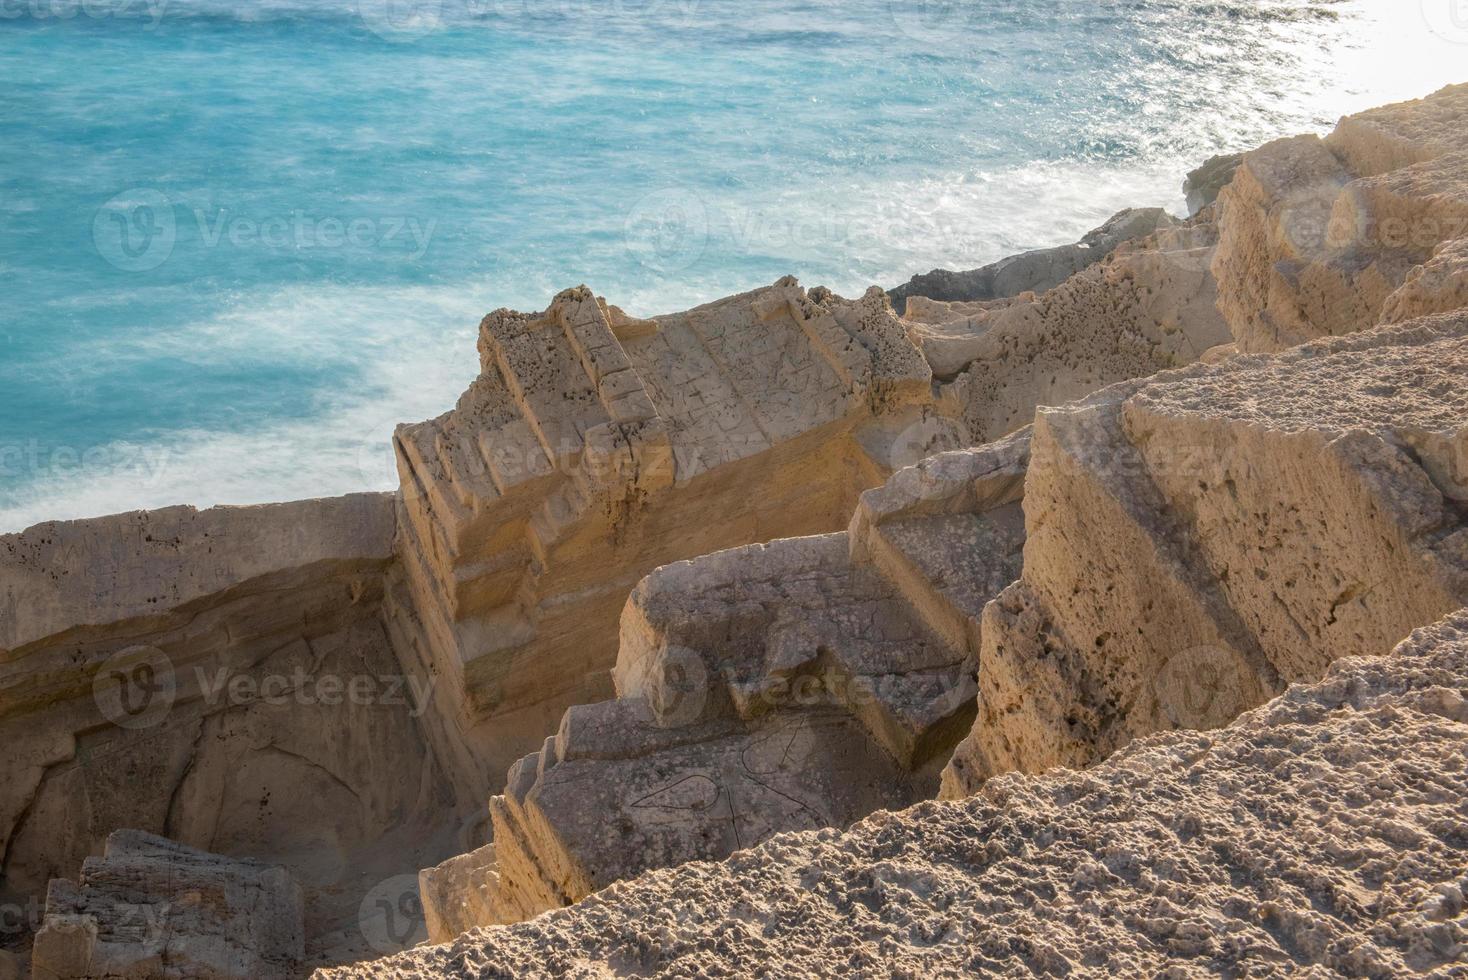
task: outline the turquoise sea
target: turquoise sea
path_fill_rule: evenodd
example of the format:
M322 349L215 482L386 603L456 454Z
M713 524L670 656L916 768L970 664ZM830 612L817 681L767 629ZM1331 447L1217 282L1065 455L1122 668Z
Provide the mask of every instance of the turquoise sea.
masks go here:
M1180 177L1207 156L1300 131L1326 131L1340 114L1468 79L1468 13L1457 0L229 0L0 0L0 528L172 503L255 502L395 486L387 438L393 424L444 412L475 373L477 320L499 305L539 310L558 289L583 282L636 314L669 312L792 274L849 294L938 266L968 268L1020 249L1070 241L1125 205L1181 206Z

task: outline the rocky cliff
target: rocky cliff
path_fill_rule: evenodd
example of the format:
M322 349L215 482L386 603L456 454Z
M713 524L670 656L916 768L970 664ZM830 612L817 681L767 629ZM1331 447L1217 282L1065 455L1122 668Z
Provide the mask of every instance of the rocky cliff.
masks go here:
M790 280L680 313L638 320L579 286L536 313L494 312L480 325L480 375L450 413L396 431L400 492L252 508L179 509L40 526L0 538L0 725L9 745L0 792L0 976L28 967L41 977L294 975L578 903L577 907L357 970L362 975L795 972L1164 971L1400 973L1436 969L1461 958L1463 629L1461 615L1383 658L1406 635L1468 604L1468 322L1463 199L1468 85L1343 120L1330 137L1284 140L1191 174L1195 215L1126 214L1081 246L1017 258L980 275L981 295L922 286L848 299Z
M1468 944L1465 867L1468 821L1468 615L1467 611L1417 632L1390 655L1338 661L1323 680L1297 687L1219 731L1159 734L1139 740L1092 770L1000 777L972 798L877 814L844 833L832 830L781 835L722 863L692 863L610 888L578 905L519 925L472 931L453 942L318 975L323 980L410 978L653 976L1035 976L1449 976L1461 971Z
M1461 274L1461 240L1468 237L1468 157L1463 148L1463 120L1468 112L1468 84L1447 88L1427 99L1381 108L1344 119L1328 137L1304 136L1277 141L1245 155L1237 173L1219 195L1220 239L1213 270L1221 285L1219 305L1242 351L1277 351L1321 336L1345 334L1381 322L1387 308L1393 320L1456 309L1455 268ZM1431 275L1415 271L1432 262Z

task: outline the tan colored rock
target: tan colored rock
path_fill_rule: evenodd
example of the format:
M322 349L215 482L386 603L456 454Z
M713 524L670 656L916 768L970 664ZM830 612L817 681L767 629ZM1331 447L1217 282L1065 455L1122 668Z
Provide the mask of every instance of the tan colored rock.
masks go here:
M359 902L382 877L435 863L465 844L454 811L455 789L423 727L437 693L430 683L403 670L382 622L383 577L392 566L393 502L390 495L359 495L332 500L198 511L189 507L46 525L0 538L0 594L22 612L0 621L7 648L0 652L0 855L5 863L0 902L14 908L38 907L52 879L77 879L88 856L101 853L109 834L128 827L233 858L257 858L286 867L305 892L309 956L318 963L388 951L367 943L358 924ZM0 936L12 952L23 953L36 921Z
M568 705L610 696L616 618L631 586L656 565L756 540L834 530L843 524L858 494L910 460L965 442L957 423L934 413L930 371L877 289L852 302L786 281L629 330L585 288L563 292L543 315L499 311L484 320L480 343L483 373L452 412L433 421L400 429L395 440L404 487L400 545L405 579L388 602L396 636L453 700L456 728L446 739L473 745L481 773L499 772L539 742ZM487 789L496 787L498 776L481 776Z
M517 925L470 932L451 944L417 949L384 960L317 973L317 980L460 980L494 974L529 978L625 974L652 977L1014 976L1448 976L1460 970L1468 940L1463 747L1468 734L1468 616L1468 611L1415 635L1392 656L1338 661L1323 681L1293 689L1221 731L1167 733L1143 739L1095 769L996 778L977 797L876 814L849 830L783 835L726 860L652 872L575 908Z
M354 494L345 497L249 507L218 507L200 511L192 507L176 507L84 521L41 523L21 533L0 536L0 651L16 650L62 631L154 616L253 579L318 562L389 560L395 528L390 494ZM221 542L215 551L207 547L211 539Z
M1216 235L1209 212L1184 225L1170 226L1144 238L1115 247L1105 257L1051 290L984 302L944 302L918 297L910 298L904 320L910 338L920 347L939 379L957 377L972 401L966 418L977 441L997 438L1027 422L1034 405L1069 400L1106 384L1190 363L1208 348L1230 340L1227 327L1216 310L1216 294L1209 269Z
M36 936L31 973L38 980L287 980L301 976L304 968L303 910L301 890L283 869L250 861L234 860L190 848L153 835L124 830L109 835L103 856L87 858L78 881L54 880L48 889L44 924Z
M966 793L996 771L1091 762L1159 727L1218 726L1288 683L1320 676L1334 657L1377 650L1465 599L1463 314L1262 358L1250 353L1461 306L1466 87L1344 120L1328 140L1301 137L1250 153L1217 204L1183 225L1142 213L1108 226L1106 241L1002 263L985 273L986 300L913 298L898 318L879 289L852 301L790 280L705 306L649 319L632 318L583 287L560 294L543 314L497 311L480 328L481 374L450 414L400 429L395 438L403 489L381 496L199 512L184 508L42 527L0 538L0 905L32 903L51 879L77 879L109 834L126 827L286 868L301 884L305 958L314 964L383 953L413 940L400 921L422 895L429 934L442 940L473 924L514 920L599 892L606 899L647 868L722 857L785 833L905 805L937 789L938 769L963 732L970 730L945 789ZM979 450L942 452L1024 428L1039 407L1202 358L1207 365L1043 410L1033 434L1038 463L1020 504L1029 432ZM0 970L25 959L26 930L0 937ZM1427 963L1420 948L1367 965ZM1368 959L1327 959L1333 969L1355 970ZM1107 882L1089 863L1066 873Z
M1187 225L1166 229L1143 241L1119 246L1111 256L1030 302L1014 302L976 319L971 342L958 348L970 362L957 381L965 426L975 442L990 441L1029 423L1037 406L1065 403L1113 383L1192 363L1210 349L1229 340L1228 328L1216 309L1217 292L1209 269L1216 234L1207 213Z
M911 461L972 440L955 387L940 388L878 289L853 302L788 281L681 314L638 320L578 289L562 295L545 314L494 313L482 328L482 374L451 414L397 433L404 492L252 508L183 508L42 526L0 538L1 735L7 739L0 816L4 901L36 903L50 879L72 877L112 830L132 827L228 855L262 858L286 867L305 891L308 956L323 961L385 951L357 907L382 881L430 866L487 838L485 801L517 758L540 747L570 705L611 697L617 617L637 580L660 564L758 540L840 530L863 492ZM939 629L952 664L973 657L965 623L1010 577L945 594L923 556L957 563L940 530L893 525L851 542L874 555L812 572L865 601L916 604L915 629ZM820 818L840 823L932 791L937 752L955 733L899 699L859 717L837 705L823 731L851 733L851 766L891 756L889 773ZM455 913L437 895L454 893L481 911L471 891L424 895L445 930ZM750 840L792 825L781 815L740 833ZM766 722L739 717L745 739ZM3 943L22 955L28 931ZM366 682L365 703L343 686ZM1014 425L1034 407L1015 403ZM1103 331L1097 345L1126 343ZM628 765L643 765L633 739Z
M1215 727L1291 683L1318 678L1332 660L1387 648L1418 626L1468 601L1468 312L1306 345L1275 357L1240 356L1114 387L1072 406L1039 410L1026 489L1027 541L1023 576L983 612L979 719L943 777L945 795L963 795L999 772L1093 765L1136 737L1162 729Z
M972 720L978 619L984 604L1017 576L1023 540L1020 501L1029 435L1021 434L996 446L937 455L895 475L885 487L864 493L849 532L743 547L660 568L637 585L623 614L616 680L619 700L571 708L555 738L511 768L505 794L491 801L495 843L492 869L469 854L470 876L435 868L434 878L450 878L441 905L475 908L479 925L516 921L577 900L647 869L720 858L786 831L846 825L878 809L901 807L936 792L938 771Z
M1400 323L1420 317L1468 307L1468 237L1440 245L1429 262L1413 269L1402 286L1387 299L1382 312L1382 323Z
M422 870L419 874L419 889L428 941L432 944L447 942L476 926L504 921L494 908L498 879L495 845L490 843L474 851L456 856L435 867Z
M1220 241L1212 269L1219 285L1219 306L1243 352L1278 351L1315 338L1363 330L1381 321L1385 304L1416 267L1428 261L1437 245L1468 235L1468 154L1461 149L1468 134L1468 84L1444 89L1428 98L1386 107L1344 119L1326 140L1305 136L1273 142L1247 154L1233 181L1221 192L1218 202Z

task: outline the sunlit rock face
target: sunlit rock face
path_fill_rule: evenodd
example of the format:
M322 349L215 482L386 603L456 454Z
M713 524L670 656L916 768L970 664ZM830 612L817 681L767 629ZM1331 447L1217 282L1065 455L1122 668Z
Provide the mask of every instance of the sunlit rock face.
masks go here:
M1239 170L1218 198L1220 241L1212 268L1219 285L1219 304L1241 351L1278 351L1318 337L1350 333L1377 324L1458 308L1454 273L1462 246L1451 244L1468 237L1468 152L1464 149L1462 120L1468 111L1468 85L1458 85L1421 100L1379 108L1343 119L1329 137L1304 136L1277 141L1245 155Z
M945 793L962 796L999 772L1093 765L1138 735L1169 728L1213 728L1293 683L1318 678L1332 660L1387 649L1414 628L1468 602L1468 316L1462 311L1311 344L1274 356L1240 356L1111 388L1078 403L1037 413L1025 498L1028 531L1023 575L983 611L979 718L945 774Z
M759 951L761 967L809 973L834 954L848 969L899 972L988 969L1019 954L992 906L956 967L936 922L956 905L977 909L1008 882L1057 897L1053 936L1026 968L1073 968L1091 894L1138 868L1098 827L1128 827L1127 856L1170 827L1159 853L1191 856L1178 907L1219 910L1227 942L1166 916L1135 920L1107 949L1112 973L1156 972L1160 947L1219 971L1291 966L1385 973L1434 968L1454 953L1461 833L1431 840L1460 791L1445 753L1462 742L1451 658L1396 674L1348 664L1323 686L1295 689L1217 736L1152 733L1218 727L1349 657L1375 655L1468 601L1468 368L1462 139L1468 86L1343 120L1332 137L1279 141L1197 177L1208 204L1186 221L1126 215L1102 250L1006 263L1012 296L975 300L908 292L901 316L879 288L851 300L788 280L681 313L635 320L580 286L536 314L497 310L480 325L480 375L450 413L396 431L401 491L262 507L165 510L36 527L0 540L0 853L4 911L33 910L1 938L0 975L30 955L54 977L130 969L182 975L290 975L528 917L601 893L592 905L461 941L458 950L526 975L607 962L636 972L667 962L717 974L737 937L700 932L706 922L819 921L820 940ZM1398 881L1328 863L1383 837L1345 827L1301 852L1278 828L1303 826L1256 759L1278 734L1323 794L1400 810L1417 877ZM1265 862L1217 864L1221 784L1252 799ZM1039 865L1007 816L1024 809L1077 842L1055 869ZM1066 808L1093 792L1153 807L1095 819ZM449 975L466 966L429 951L373 969ZM128 904L155 907L176 947L129 927ZM1459 647L1453 620L1409 647L1424 658ZM1341 890L1286 895L1276 883L1291 867ZM943 869L891 876L898 855L947 854ZM1366 920L1405 900L1429 922ZM974 800L883 816L937 793ZM1015 775L1114 759L1090 774ZM647 916L690 910L651 940ZM1330 755L1347 734L1366 756ZM1216 768L1182 781L1173 764ZM814 877L792 887L790 860ZM826 880L829 908L808 904ZM1448 693L1414 694L1426 677Z

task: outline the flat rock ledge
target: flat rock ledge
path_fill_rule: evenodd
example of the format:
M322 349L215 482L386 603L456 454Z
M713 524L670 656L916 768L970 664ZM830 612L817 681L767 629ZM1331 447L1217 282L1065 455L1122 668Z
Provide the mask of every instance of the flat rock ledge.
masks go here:
M964 977L978 974L1104 976L1396 976L1460 970L1468 951L1468 614L1467 610L1413 634L1392 656L1339 660L1320 683L1297 686L1221 731L1165 733L1140 740L1092 771L1007 776L992 780L977 797L876 814L843 834L832 830L783 835L721 863L694 863L612 887L578 906L514 926L475 930L449 945L420 948L381 961L316 973L317 980L650 976Z

